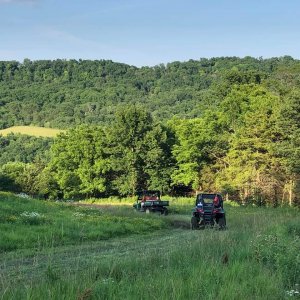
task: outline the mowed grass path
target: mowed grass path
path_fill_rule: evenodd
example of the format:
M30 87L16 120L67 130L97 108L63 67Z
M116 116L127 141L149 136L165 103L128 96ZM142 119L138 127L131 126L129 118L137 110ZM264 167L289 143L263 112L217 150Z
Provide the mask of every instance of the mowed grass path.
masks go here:
M299 280L300 273L300 232L299 209L272 209L237 207L227 207L228 231L208 230L191 231L185 226L178 228L177 224L185 224L189 222L190 215L178 205L175 210L178 214L171 214L167 217L154 215L147 216L138 214L138 218L145 218L146 222L162 222L163 226L156 228L152 227L120 236L116 235L102 240L86 240L69 245L47 245L38 249L28 248L2 253L0 260L0 299L284 299L288 297L287 291L293 289ZM137 214L122 207L110 207L108 214L136 218ZM30 225L33 231L37 225Z
M65 132L65 130L56 129L32 126L14 126L12 127L0 130L0 135L6 136L7 135L11 133L28 135L32 136L41 137L53 137L57 136L60 132Z

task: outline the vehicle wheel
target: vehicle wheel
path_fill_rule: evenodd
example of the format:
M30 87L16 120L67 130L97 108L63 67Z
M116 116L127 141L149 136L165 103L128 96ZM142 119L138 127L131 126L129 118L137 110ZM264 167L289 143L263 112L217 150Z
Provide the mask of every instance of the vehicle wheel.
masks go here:
M224 215L221 219L220 217L218 224L220 229L226 229L226 219Z
M198 229L199 227L198 221L196 217L194 215L191 219L191 229L194 230Z
M163 213L165 216L168 215L168 209L165 209L163 212Z
M205 228L205 223L203 219L199 222L198 228L202 230L206 229Z

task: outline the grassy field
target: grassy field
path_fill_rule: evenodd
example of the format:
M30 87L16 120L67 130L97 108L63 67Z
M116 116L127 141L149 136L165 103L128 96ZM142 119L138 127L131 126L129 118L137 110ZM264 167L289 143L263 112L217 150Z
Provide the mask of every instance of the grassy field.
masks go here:
M0 253L15 250L26 249L30 248L36 251L49 247L54 247L64 245L69 245L80 244L86 241L90 241L104 240L115 237L144 232L163 228L167 226L166 220L159 218L153 218L140 214L136 214L132 215L132 209L127 207L103 205L95 209L90 206L80 206L69 203L64 203L46 202L13 196L7 193L1 193L0 198L0 230L1 234L0 245Z
M15 133L33 136L40 137L54 137L58 135L60 133L65 131L63 130L49 128L30 126L14 126L12 127L0 130L0 135L6 136L7 135L10 133Z
M296 291L300 282L300 229L299 210L288 208L263 208L226 206L228 228L225 232L213 229L194 231L189 230L190 208L189 199L174 200L172 205L173 211L169 216L150 215L134 212L129 205L110 205L99 202L96 206L76 206L69 204L39 202L35 200L18 198L8 194L0 194L0 238L0 299L277 299L298 298Z

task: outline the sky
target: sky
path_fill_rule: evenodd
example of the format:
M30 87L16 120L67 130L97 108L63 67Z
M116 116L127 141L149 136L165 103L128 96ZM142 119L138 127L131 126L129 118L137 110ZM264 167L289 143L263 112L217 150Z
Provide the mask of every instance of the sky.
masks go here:
M175 61L226 56L234 56L243 57L247 56L268 58L288 55L300 59L300 0L147 0L0 0L0 61L15 60L22 62L26 58L33 60L48 59L107 59L137 66L152 66Z

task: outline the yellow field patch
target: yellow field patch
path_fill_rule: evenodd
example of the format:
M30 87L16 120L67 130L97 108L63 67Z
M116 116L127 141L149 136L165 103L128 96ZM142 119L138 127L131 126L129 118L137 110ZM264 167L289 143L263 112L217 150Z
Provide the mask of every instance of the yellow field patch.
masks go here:
M58 135L59 133L64 132L66 131L57 129L40 127L30 126L14 126L9 128L1 130L0 131L0 135L6 136L7 135L10 133L16 133L34 136L39 137L54 137Z

